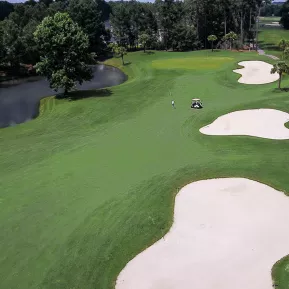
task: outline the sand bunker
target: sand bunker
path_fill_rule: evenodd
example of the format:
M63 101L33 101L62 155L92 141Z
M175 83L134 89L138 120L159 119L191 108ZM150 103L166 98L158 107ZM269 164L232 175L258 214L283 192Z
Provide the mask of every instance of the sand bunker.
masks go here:
M236 178L216 179L194 182L183 188L176 197L173 226L167 235L130 261L117 278L116 289L190 289L194 288L203 289L272 289L271 269L275 262L289 253L289 234L288 230L289 214L289 198L272 188L260 183L246 179Z
M222 116L218 118L212 123L200 129L200 132L207 135L244 135L270 139L289 139L289 130L283 124L289 121L289 114L278 110L270 109L254 109L252 110L246 110L233 112Z
M245 67L243 68L234 70L234 72L242 75L242 77L240 77L238 81L239 83L248 84L263 84L270 83L276 81L279 77L277 73L273 74L271 74L272 65L262 61L244 61L239 63L239 65Z

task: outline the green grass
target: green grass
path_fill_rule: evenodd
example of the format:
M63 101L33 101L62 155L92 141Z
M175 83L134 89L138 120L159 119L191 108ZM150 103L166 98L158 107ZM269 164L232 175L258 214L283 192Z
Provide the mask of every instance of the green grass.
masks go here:
M289 256L286 256L277 262L274 266L272 270L273 283L277 285L277 288L288 288L289 286Z
M275 17L270 16L272 17L268 16L270 17L260 17L260 22L262 23L266 23L279 22L281 18L282 17L273 16Z
M280 17L264 17L266 18L261 18L260 24L259 43L260 47L265 50L266 53L275 55L279 57L280 58L282 57L282 53L279 48L278 45L281 39L289 40L289 30L286 30L281 27L273 27L263 26L262 28L262 24L266 24L280 21Z
M129 76L129 80L122 85L95 93L96 97L90 97L74 101L58 100L50 98L42 100L40 117L24 124L0 130L0 168L1 172L0 191L0 288L13 289L114 289L114 281L126 263L142 250L153 243L167 232L172 222L174 198L179 188L192 181L217 177L244 177L260 181L285 192L289 192L289 163L285 157L288 153L289 141L278 141L249 137L206 136L199 133L199 129L219 116L235 110L254 108L273 108L289 112L289 98L286 92L276 92L276 83L257 86L242 85L237 82L239 75L232 72L242 60L269 60L254 53L217 52L211 55L207 50L189 53L158 52L154 54L130 53L125 59L132 64L121 67L119 59L113 59L108 63L120 66ZM203 60L212 56L231 60L201 69L186 69L184 62L200 66ZM193 97L200 97L206 107L202 110L190 110L190 102ZM173 69L157 69L152 64L174 63ZM176 110L171 108L171 99L176 101ZM282 86L288 86L289 82L286 78Z

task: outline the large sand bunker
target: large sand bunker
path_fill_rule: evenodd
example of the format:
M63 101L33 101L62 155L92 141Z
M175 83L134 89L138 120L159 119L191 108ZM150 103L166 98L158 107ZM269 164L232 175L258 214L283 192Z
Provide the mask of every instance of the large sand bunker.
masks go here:
M282 193L266 185L246 179L238 178L229 178L225 179L216 179L194 182L183 188L176 197L174 217L174 223L167 235L129 262L117 278L116 289L190 289L194 288L203 289L272 289L271 269L275 262L289 253L289 234L288 230L289 214L289 198Z
M244 61L239 63L240 66L243 66L243 68L234 70L234 72L242 75L242 77L240 77L238 81L239 83L248 84L263 84L270 83L276 81L279 77L277 73L273 74L271 74L271 70L273 67L272 65L262 61Z
M270 139L289 139L289 130L283 124L289 121L289 114L278 110L270 109L254 109L252 110L246 110L233 112L222 116L218 118L212 123L200 129L200 132L207 135L243 135L252 136Z

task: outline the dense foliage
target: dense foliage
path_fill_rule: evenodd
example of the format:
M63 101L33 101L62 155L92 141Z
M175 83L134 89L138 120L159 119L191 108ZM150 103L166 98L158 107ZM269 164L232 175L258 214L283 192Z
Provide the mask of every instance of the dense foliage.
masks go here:
M255 32L253 28L262 6L262 0L218 0L214 1L204 0L186 0L182 1L166 0L156 0L154 4L148 3L141 3L134 1L125 2L121 1L117 2L110 2L112 9L111 23L114 35L116 40L129 48L133 48L138 46L139 36L145 33L153 40L148 46L150 48L181 50L189 50L205 48L211 46L211 42L207 39L209 35L216 35L220 46L223 36L232 31L239 35L239 43L241 47L245 41L252 41L255 37Z
M89 43L88 37L75 22L73 22L67 13L62 13L58 12L53 16L47 16L37 28L34 34L36 43L41 55L41 59L36 66L38 72L46 77L50 83L50 86L56 90L60 88L64 88L64 95L74 87L76 83L82 84L83 80L90 80L92 77L92 72L87 64L90 60L90 54L88 53Z
M23 3L12 4L4 1L0 1L1 12L0 19L0 64L18 69L25 64L35 65L40 59L40 54L35 42L33 35L37 27L46 16L54 16L57 12L68 13L72 20L80 26L89 39L89 52L93 52L100 56L109 53L108 45L112 42L129 50L144 49L151 49L185 51L208 48L213 44L217 48L228 48L227 42L234 47L241 48L247 42L253 42L256 37L256 32L254 28L257 17L264 6L263 0L217 0L213 1L207 0L157 0L153 3L138 2L134 0L128 1L105 2L104 0L42 0L38 1L30 0ZM223 38L231 32L238 36L233 39ZM216 39L212 42L208 36L215 35Z
M282 7L281 12L282 15L281 20L280 22L282 26L286 29L289 29L289 0L287 0Z
M67 12L70 16L83 30L88 35L89 41L89 50L100 55L104 53L106 49L107 33L104 26L104 21L108 19L110 8L108 4L103 0L41 0L37 2L33 0L29 0L24 3L18 3L12 4L5 1L0 1L0 30L6 33L0 33L0 64L16 68L23 64L36 64L40 58L40 54L36 46L33 34L38 26L45 17L54 15L58 12Z

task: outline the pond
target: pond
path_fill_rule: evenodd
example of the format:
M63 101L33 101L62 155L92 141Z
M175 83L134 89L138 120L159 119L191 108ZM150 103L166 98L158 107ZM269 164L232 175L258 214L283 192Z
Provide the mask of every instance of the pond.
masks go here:
M42 98L55 94L55 91L50 88L47 80L38 76L24 79L9 81L4 83L0 83L0 127L5 127L25 122L38 116L39 112L39 103ZM121 71L115 67L104 65L97 65L93 67L93 79L90 81L77 86L77 90L84 90L97 89L119 85L127 80L127 76Z

